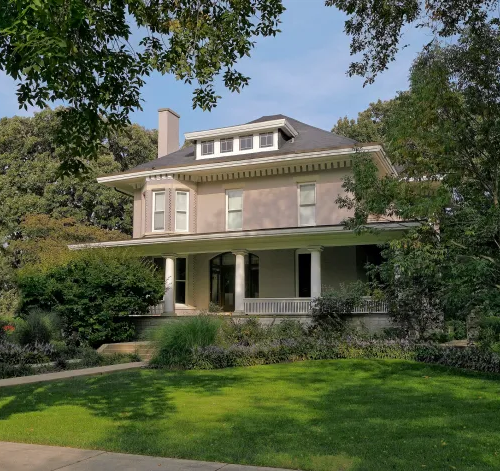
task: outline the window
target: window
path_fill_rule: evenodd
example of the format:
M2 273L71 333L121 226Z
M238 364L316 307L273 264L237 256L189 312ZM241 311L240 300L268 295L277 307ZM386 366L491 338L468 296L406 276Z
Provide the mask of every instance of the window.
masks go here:
M240 150L245 150L252 149L253 147L253 135L249 135L251 136L243 136L239 138L240 146Z
M202 141L201 144L201 151L202 155L209 155L214 153L214 142L213 140L211 141Z
M176 232L187 232L189 229L189 191L176 191L175 212L175 228Z
M315 225L316 221L316 183L308 183L304 184L299 184L299 226L311 226Z
M153 191L153 231L165 231L165 191Z
M176 258L175 275L175 303L180 304L186 304L186 296L187 274L187 258Z
M271 132L267 133L260 134L260 147L272 147L273 145L273 133Z
M226 224L226 230L242 230L242 214L243 192L242 190L228 190L226 193L226 207L227 211Z
M232 152L233 150L233 138L226 138L220 140L220 152L223 153L228 152Z

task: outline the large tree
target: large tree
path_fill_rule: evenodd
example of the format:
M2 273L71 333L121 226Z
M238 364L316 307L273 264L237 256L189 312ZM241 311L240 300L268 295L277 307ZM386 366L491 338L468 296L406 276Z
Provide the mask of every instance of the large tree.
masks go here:
M481 28L486 24L498 24L498 16L499 0L450 0L436 1L406 0L399 1L391 0L325 0L326 5L336 7L349 16L345 23L345 31L351 38L350 53L358 59L351 63L348 71L349 75L358 75L364 77L367 83L372 83L377 75L387 69L399 51L408 44L402 40L410 28L423 29L429 32L430 44L445 38L449 42L464 34Z
M456 44L444 46L435 45L420 55L411 70L409 92L398 95L386 119L386 148L393 162L402 168L400 175L378 178L373 164L369 158L360 156L355 159L354 177L345 179L345 187L349 195L338 200L340 204L354 209L354 216L347 222L351 226L362 230L369 214L378 214L382 217L420 221L419 227L405 239L393 242L386 252L390 261L379 270L388 285L401 277L432 280L434 295L439 297L447 314L465 317L469 312L494 313L500 310L500 161L498 154L500 138L500 33L495 25L485 23L481 26L466 31ZM419 257L407 257L409 249L419 252ZM430 267L438 267L439 277L435 271Z
M189 84L196 83L192 105L209 111L219 99L214 84L218 77L229 90L238 91L248 83L248 78L234 68L239 58L250 55L256 37L274 35L278 32L279 18L284 9L281 0L166 0L156 1L126 0L122 1L56 0L6 0L0 3L0 69L19 82L17 95L21 106L34 105L42 108L55 101L62 101L69 106L59 111L64 131L56 135L63 149L60 156L63 174L78 172L86 167L88 159L95 159L101 146L111 133L129 123L129 112L141 108L140 94L145 78L153 72L168 73Z
M59 157L63 150L57 145L55 136L61 131L63 125L57 112L47 109L31 118L14 117L0 119L0 199L3 209L0 213L0 238L15 238L21 219L28 214L45 214L57 217L72 217L77 221L108 229L119 230L130 235L132 229L131 198L95 182L97 176L109 173L122 171L156 157L157 131L149 131L137 125L128 126L120 133L114 133L93 162L89 163L88 172L80 177L72 177L60 178L58 174Z

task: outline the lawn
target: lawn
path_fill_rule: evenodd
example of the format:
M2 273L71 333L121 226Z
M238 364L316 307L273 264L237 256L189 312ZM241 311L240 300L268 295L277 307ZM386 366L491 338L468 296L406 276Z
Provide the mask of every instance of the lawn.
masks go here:
M210 371L169 372L146 370L0 389L0 440L101 449L132 453L302 469L310 471L361 470L475 470L500 469L500 378L399 361L336 360L307 362Z

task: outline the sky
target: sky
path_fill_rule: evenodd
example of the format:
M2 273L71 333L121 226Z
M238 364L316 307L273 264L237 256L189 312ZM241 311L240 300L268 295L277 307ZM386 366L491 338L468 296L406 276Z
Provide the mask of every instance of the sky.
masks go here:
M148 128L158 128L157 108L168 107L180 114L180 133L245 123L265 115L283 114L329 131L340 117L355 118L359 112L367 108L370 102L393 98L397 92L407 88L409 67L423 45L431 40L426 32L408 29L404 42L410 44L400 52L388 70L379 76L374 84L363 87L363 79L358 77L347 77L346 72L352 59L349 54L349 39L343 31L346 17L333 7L325 7L324 0L283 0L287 9L282 18L281 33L274 37L259 39L251 57L240 61L236 68L251 78L249 85L238 94L227 91L221 86L216 90L221 97L217 107L210 112L192 109L192 92L194 87L175 80L172 76L155 74L148 78L142 92L143 110L134 112L130 120ZM36 109L19 110L15 93L17 83L0 71L0 116L31 115Z

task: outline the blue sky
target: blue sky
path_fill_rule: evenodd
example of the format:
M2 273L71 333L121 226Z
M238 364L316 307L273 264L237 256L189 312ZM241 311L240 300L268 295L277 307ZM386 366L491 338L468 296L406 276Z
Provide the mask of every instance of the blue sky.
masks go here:
M324 6L324 0L283 0L287 9L282 18L281 33L275 37L260 39L252 53L252 57L243 59L238 67L243 73L251 77L250 85L244 88L240 94L233 94L220 87L218 91L222 98L216 108L210 113L192 109L192 87L176 80L172 77L155 74L149 78L143 89L143 111L135 112L130 119L148 128L157 128L157 108L170 107L181 115L181 133L198 130L243 123L265 115L281 113L316 126L330 130L340 116L356 117L358 112L364 110L370 102L393 97L397 91L407 89L408 68L423 44L429 42L431 38L423 31L408 30L404 42L411 44L399 53L397 59L386 72L378 77L375 84L364 87L362 78L347 78L346 71L351 60L349 53L349 38L343 33L345 17L335 8ZM27 115L32 114L34 110L19 110L15 93L15 82L0 72L0 116Z

